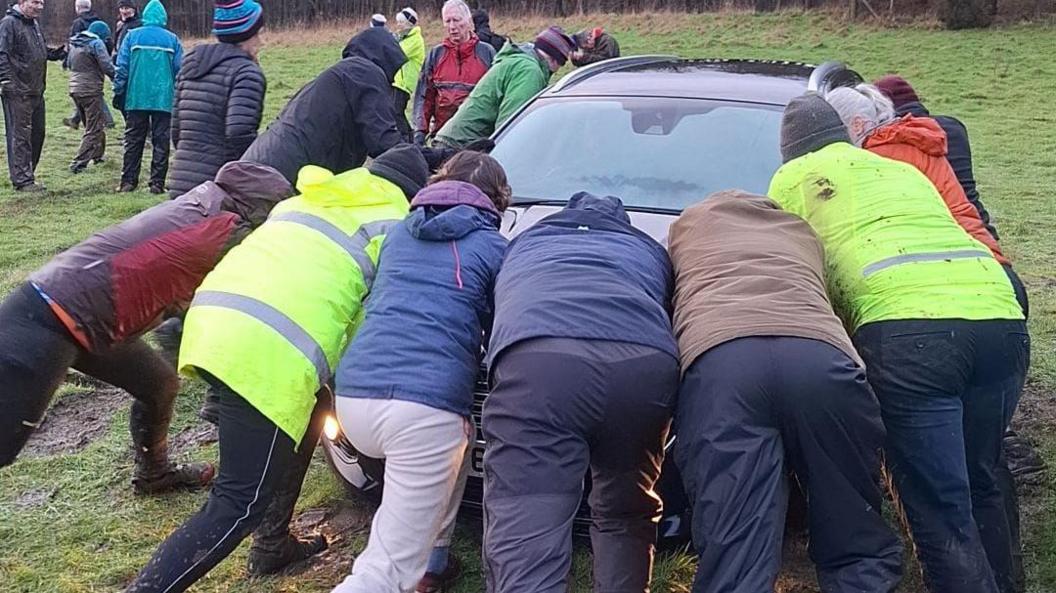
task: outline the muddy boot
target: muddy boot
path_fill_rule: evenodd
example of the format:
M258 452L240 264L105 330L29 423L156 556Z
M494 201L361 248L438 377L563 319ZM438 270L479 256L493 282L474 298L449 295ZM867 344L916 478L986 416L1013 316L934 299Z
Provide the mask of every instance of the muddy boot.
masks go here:
M328 545L327 539L322 535L318 534L304 538L299 538L288 534L286 538L276 544L262 543L255 538L248 557L247 570L251 576L272 575L283 571L287 568L327 549Z
M132 480L133 490L136 495L150 495L179 490L195 490L203 488L210 484L215 474L215 469L212 464L205 462L178 464L168 463L164 470L141 474L138 468Z
M1009 430L1004 436L1003 441L1004 454L1007 460L1010 471L1017 482L1031 482L1046 469L1045 462L1034 448L1031 442L1013 431Z
M217 389L210 385L206 391L205 397L202 408L198 411L198 417L203 420L215 426L219 426L220 404L220 393Z
M163 357L172 364L173 368L176 368L178 361L179 350L182 334L183 320L177 317L173 317L166 320L153 331L153 335L156 342Z

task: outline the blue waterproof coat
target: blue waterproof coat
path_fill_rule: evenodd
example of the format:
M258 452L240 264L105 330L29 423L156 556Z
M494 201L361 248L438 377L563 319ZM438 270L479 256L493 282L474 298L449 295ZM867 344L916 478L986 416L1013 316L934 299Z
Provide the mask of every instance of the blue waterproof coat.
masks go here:
M171 112L175 88L175 79L181 65L183 53L182 46L177 36L166 29L167 14L160 0L151 0L143 10L143 26L131 30L124 36L118 52L114 85L115 104L127 111L137 110Z

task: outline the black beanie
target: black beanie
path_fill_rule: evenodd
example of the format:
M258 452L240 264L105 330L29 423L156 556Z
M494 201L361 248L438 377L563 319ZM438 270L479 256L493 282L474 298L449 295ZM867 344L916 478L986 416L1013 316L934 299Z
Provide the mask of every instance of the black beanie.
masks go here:
M391 182L398 186L409 200L423 188L428 181L429 171L427 163L419 147L411 144L402 143L395 146L377 157L368 167L370 172Z
M837 142L851 143L848 132L837 112L820 94L809 92L791 100L783 112L780 134L780 149L784 163Z

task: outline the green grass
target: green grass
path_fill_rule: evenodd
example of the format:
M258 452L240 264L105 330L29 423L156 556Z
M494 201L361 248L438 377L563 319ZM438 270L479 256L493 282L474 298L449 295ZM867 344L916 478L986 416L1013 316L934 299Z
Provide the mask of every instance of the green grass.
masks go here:
M812 61L843 59L869 79L894 71L910 79L933 112L960 116L971 133L980 192L1002 235L1003 249L1011 255L1031 294L1034 355L1030 384L1024 399L1023 431L1038 442L1049 464L1056 463L1056 269L1056 197L1056 118L1051 111L1056 68L1051 59L1055 24L1013 25L987 31L945 32L923 26L892 29L867 24L849 25L824 14L781 13L761 16L731 13L716 15L639 15L570 19L561 23L571 29L602 23L618 36L625 53L669 53L698 57L742 57ZM15 593L116 591L144 564L159 541L202 503L205 493L135 498L128 487L131 471L126 408L117 414L105 435L77 454L23 459L0 473L0 591ZM100 229L160 201L145 193L114 195L120 168L119 133L110 133L109 162L74 177L66 169L80 136L59 124L70 108L65 75L54 63L49 72L47 144L37 175L52 191L43 197L14 194L5 182L0 190L0 289L4 294L52 255ZM320 460L312 467L299 508L358 513L362 520L341 536L329 563L294 577L248 580L244 574L245 545L192 590L200 592L326 592L340 579L364 540L368 509L342 502L341 489ZM274 34L261 60L270 81L265 121L269 121L302 84L337 58L346 34L337 30ZM1025 545L1032 593L1056 591L1056 483L1051 476L1045 484L1026 493L1024 504ZM694 570L690 558L674 556L659 561L654 591L687 591ZM481 591L477 532L468 523L460 528L456 551L469 562L467 577L456 591ZM201 392L190 384L179 402L172 433L193 426ZM544 24L541 19L497 19L494 27L524 40ZM574 568L575 591L589 591L589 558L581 551ZM215 444L182 452L179 459L216 459ZM440 38L436 28L425 31L430 41Z

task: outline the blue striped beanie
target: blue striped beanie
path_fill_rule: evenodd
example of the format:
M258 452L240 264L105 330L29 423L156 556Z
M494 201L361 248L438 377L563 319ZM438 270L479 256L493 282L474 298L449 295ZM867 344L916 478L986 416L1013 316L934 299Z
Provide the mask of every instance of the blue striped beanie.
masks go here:
M214 12L214 23L212 32L221 42L232 43L238 43L248 40L258 33L264 23L262 8L256 0L216 0Z

